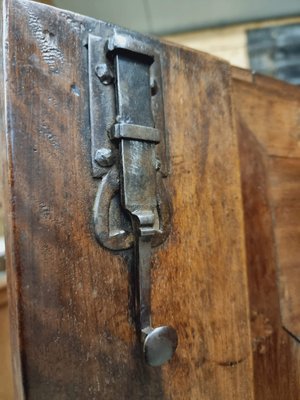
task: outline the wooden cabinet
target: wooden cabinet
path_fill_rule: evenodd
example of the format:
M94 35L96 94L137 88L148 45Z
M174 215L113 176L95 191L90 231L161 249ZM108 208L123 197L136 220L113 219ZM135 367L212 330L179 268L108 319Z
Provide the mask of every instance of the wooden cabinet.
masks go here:
M300 95L299 88L268 78L243 73L240 77L240 71L235 71L234 88L234 97L240 154L248 273L248 281L251 318L255 398L260 399L298 399L300 376L299 335L300 309L299 305L300 253L300 208L299 115Z
M4 69L2 91L5 101L3 116L3 142L6 148L5 171L5 192L6 238L15 386L17 399L193 399L197 400L296 399L300 388L300 362L298 332L300 321L297 293L299 277L299 202L300 174L299 154L300 100L299 89L273 80L253 76L248 72L232 68L229 64L212 56L148 38L99 21L25 0L7 1L4 13ZM101 180L93 171L95 143L105 137L106 144L111 140L113 123L134 124L131 120L122 121L120 97L109 97L120 81L119 71L108 68L117 50L136 52L136 47L123 50L128 38L139 45L144 57L153 58L158 79L148 83L154 122L152 128L142 130L152 135L157 131L166 138L165 147L145 144L163 156L164 168L157 166L155 185L158 212L153 212L160 223L164 198L158 193L163 179L173 213L167 223L168 234L161 245L153 248L151 260L151 311L153 327L171 324L178 334L178 346L171 360L160 367L151 367L144 362L138 330L139 326L134 274L136 253L131 247L111 251L97 242L93 209L101 183L109 173L109 168ZM114 235L114 217L127 200L117 198L98 218L110 217L109 234ZM121 144L113 144L115 166L123 165L121 181L127 173L121 156ZM101 75L95 78L98 65L91 66L90 38L99 42L93 55L100 63ZM143 107L133 96L132 107ZM143 62L140 56L132 62L136 66ZM103 93L107 93L108 102L103 102ZM144 179L137 193L144 190ZM110 106L118 108L115 116Z

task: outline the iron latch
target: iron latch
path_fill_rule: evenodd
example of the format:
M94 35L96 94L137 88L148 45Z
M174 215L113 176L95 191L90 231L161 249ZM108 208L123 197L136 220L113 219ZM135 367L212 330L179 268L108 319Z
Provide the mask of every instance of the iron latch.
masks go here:
M91 113L92 161L93 177L101 178L94 206L94 220L96 237L102 245L112 250L121 250L133 248L136 262L136 302L139 316L138 329L141 334L145 359L148 364L154 366L161 365L171 358L177 346L177 334L173 327L167 326L151 328L151 260L152 248L162 243L166 238L170 230L170 203L163 181L168 173L166 150L166 134L164 122L161 71L160 66L160 56L151 46L128 35L115 33L109 40L90 35L89 42L90 105Z

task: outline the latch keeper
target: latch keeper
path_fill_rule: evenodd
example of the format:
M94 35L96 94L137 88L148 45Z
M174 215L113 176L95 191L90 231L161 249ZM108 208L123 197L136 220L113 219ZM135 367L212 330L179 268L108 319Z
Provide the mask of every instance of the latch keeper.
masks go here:
M113 139L124 139L139 140L152 142L156 143L160 143L160 134L159 130L154 128L140 125L120 123L118 123L112 126L111 137Z

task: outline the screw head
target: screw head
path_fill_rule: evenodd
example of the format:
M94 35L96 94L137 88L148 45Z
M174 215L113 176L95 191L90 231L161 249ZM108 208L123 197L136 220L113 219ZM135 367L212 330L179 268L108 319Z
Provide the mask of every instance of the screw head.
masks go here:
M95 154L95 160L98 164L99 166L103 167L107 167L111 166L114 162L114 155L112 150L108 148L101 148L103 149L98 149Z
M108 85L112 83L114 79L113 73L110 67L106 64L98 64L95 68L95 72L97 76L98 76L100 80L104 85Z

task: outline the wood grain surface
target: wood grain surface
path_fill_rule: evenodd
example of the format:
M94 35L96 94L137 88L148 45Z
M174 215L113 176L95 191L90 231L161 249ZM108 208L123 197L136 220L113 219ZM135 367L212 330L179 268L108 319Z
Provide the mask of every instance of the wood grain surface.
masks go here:
M275 234L279 267L280 289L280 295L282 306L282 314L284 326L300 343L300 238L300 158L282 157L271 157L269 164L270 194L273 208L273 214L275 221Z
M7 144L6 201L8 257L15 376L17 399L160 399L253 400L252 364L245 252L237 138L234 128L231 101L231 70L228 64L207 55L153 42L162 53L164 98L167 130L169 134L171 171L167 185L171 195L174 213L170 238L154 255L152 275L153 299L153 325L171 323L179 333L179 346L174 359L162 368L146 367L142 361L129 307L130 266L122 256L103 249L95 240L92 222L92 209L98 183L91 178L87 59L86 41L88 33L103 34L106 24L25 0L8 1L5 39Z
M249 293L250 297L255 399L260 400L293 400L299 398L300 388L300 345L296 337L299 332L300 315L299 294L300 264L300 239L299 235L300 217L299 206L300 174L299 143L300 99L299 88L264 77L252 76L251 72L243 72L239 70L233 70L234 80L234 99L240 147L242 185L245 221Z

